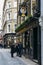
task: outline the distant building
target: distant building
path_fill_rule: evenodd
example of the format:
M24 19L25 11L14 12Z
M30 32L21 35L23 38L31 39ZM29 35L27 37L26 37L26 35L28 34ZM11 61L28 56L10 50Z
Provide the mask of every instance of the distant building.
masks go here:
M3 12L3 19L2 23L3 27L3 31L4 35L3 34L4 39L4 43L8 46L10 46L10 41L14 40L13 41L15 44L16 40L16 35L15 30L17 22L17 0L6 0L4 1Z

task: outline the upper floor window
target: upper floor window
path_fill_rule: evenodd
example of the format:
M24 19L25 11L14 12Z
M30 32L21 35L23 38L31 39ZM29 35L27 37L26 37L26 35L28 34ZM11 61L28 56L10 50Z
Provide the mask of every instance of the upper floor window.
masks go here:
M11 18L11 12L8 12L7 15L7 20L10 20Z
M11 2L9 0L8 5L9 9L11 6Z
M8 25L8 29L10 33L10 25Z
M15 30L17 26L17 25L16 23L14 26Z
M10 18L10 13L8 14L9 16L9 20Z

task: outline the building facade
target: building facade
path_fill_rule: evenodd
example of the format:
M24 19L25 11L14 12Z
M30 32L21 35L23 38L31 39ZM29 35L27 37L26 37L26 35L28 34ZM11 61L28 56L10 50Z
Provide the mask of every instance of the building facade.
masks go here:
M25 0L21 3L19 3L21 4L17 6L19 7L18 10L18 17L17 26L15 32L16 30L17 38L18 38L21 40L19 41L23 43L24 53L26 57L28 57L34 61L38 63L40 62L40 53L39 49L41 49L41 44L40 46L41 42L41 39L40 41L41 37L41 33L40 30L41 28L39 24L40 10L40 0ZM19 0L21 1L23 0ZM40 34L40 38L39 36ZM24 12L25 12L25 13L24 14Z
M16 35L15 30L17 22L17 0L6 0L4 1L3 12L3 22L2 23L3 27L3 31L4 35L3 33L4 41L4 42L8 47L10 44L10 42L12 39L15 44L16 42Z

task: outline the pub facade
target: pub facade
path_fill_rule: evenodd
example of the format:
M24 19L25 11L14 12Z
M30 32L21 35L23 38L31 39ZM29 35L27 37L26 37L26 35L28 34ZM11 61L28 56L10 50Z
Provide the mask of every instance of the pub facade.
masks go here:
M41 28L39 24L40 10L40 0L34 0L36 1L32 0L27 1L29 0L25 0L24 2L19 5L19 10L18 17L19 21L17 21L17 26L15 32L16 30L17 39L18 37L21 43L22 41L23 47L24 51L23 49L24 53L24 56L28 58L29 58L37 63L41 62L40 61L41 53L40 54L41 50ZM40 48L40 52L39 50ZM24 11L25 11L25 12L24 13ZM40 36L39 37L39 35L40 35Z

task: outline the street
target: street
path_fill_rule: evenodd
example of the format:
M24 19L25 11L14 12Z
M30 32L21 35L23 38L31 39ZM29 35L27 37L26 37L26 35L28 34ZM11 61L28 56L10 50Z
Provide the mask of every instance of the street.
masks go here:
M6 49L0 49L0 65L27 65L22 61L17 58L19 57L14 56L16 57L12 58L11 59L10 50Z
M37 64L28 59L25 59L24 57L20 57L22 58L16 56L16 54L14 54L14 58L12 58L10 53L10 49L0 49L0 65L37 65Z

